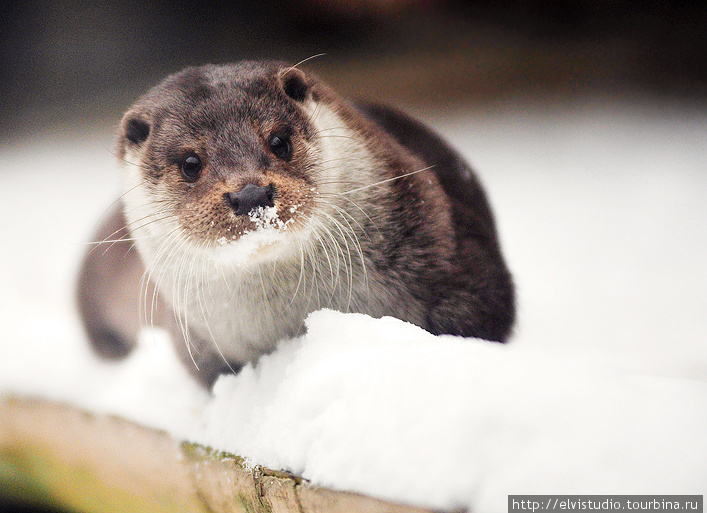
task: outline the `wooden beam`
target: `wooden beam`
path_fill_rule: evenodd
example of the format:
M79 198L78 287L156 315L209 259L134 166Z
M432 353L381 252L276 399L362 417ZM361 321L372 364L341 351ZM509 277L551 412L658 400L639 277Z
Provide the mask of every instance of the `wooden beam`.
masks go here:
M0 398L0 496L23 502L91 513L158 513L162 512L213 513L265 512L272 513L348 512L377 513L424 513L428 510L392 503L356 494L317 487L294 475L261 467L247 468L243 458L196 445L176 441L167 433L150 429L114 416L92 414L70 405L19 397Z

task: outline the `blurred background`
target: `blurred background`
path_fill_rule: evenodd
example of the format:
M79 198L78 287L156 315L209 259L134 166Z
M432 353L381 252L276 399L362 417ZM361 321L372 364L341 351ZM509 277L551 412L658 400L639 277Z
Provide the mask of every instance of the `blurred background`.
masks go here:
M430 105L498 101L519 96L562 98L597 92L615 95L642 94L677 97L704 97L707 92L707 2L680 2L616 0L499 0L492 2L453 0L238 0L230 2L125 0L121 2L94 2L79 0L5 0L0 8L0 128L5 136L28 134L54 126L107 122L114 124L128 104L162 77L189 64L268 58L297 62L317 54L326 53L307 64L345 94L381 99L401 106L413 104Z
M269 58L297 62L316 56L305 64L345 95L380 100L410 111L435 127L475 165L490 196L509 264L518 285L519 321L512 344L554 351L598 352L630 369L707 381L707 1L611 0L311 0L176 1L126 0L111 3L76 0L6 0L0 4L0 176L0 238L7 249L0 259L0 348L6 364L0 371L0 388L43 393L82 376L70 363L72 343L84 349L73 306L74 276L92 226L119 193L117 171L111 151L115 128L129 104L166 75L189 65ZM36 378L36 384L22 386L24 378ZM69 377L52 380L53 371Z

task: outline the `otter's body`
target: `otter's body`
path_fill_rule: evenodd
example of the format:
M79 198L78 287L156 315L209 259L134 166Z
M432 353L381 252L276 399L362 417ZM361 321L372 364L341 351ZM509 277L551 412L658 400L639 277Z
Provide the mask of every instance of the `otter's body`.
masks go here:
M437 334L442 333L506 341L514 318L513 286L501 254L490 209L482 189L468 165L436 135L412 119L383 107L357 106L342 99L318 79L280 63L245 62L233 65L191 68L170 77L139 100L123 118L117 152L125 167L125 195L97 235L97 240L119 240L89 253L80 278L79 303L89 335L99 352L111 356L126 354L134 342L141 308L146 320L170 328L183 359L205 385L210 385L220 373L236 369L273 349L279 340L301 334L305 315L320 308L401 318ZM125 320L124 312L132 300L132 320Z

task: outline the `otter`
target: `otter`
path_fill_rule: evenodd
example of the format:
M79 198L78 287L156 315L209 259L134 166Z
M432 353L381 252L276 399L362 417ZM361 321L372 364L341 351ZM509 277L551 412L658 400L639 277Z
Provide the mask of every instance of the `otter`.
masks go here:
M170 330L179 355L197 380L209 388L220 374L235 371L274 349L279 341L303 334L305 316L321 308L400 318L436 334L447 334L505 342L511 333L515 310L514 286L501 251L492 212L480 182L466 161L432 130L401 112L377 104L357 103L342 98L314 74L281 62L249 62L191 67L170 76L139 99L121 119L116 153L124 172L124 192L93 237L99 244L87 252L78 280L78 306L87 333L97 354L114 359L130 353L142 324L147 323Z

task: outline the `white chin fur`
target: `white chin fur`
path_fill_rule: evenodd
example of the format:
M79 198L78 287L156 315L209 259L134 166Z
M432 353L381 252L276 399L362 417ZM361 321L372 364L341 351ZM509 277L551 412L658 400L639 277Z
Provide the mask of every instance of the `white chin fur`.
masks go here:
M287 244L294 242L288 230L293 219L284 222L279 218L275 207L260 207L249 214L250 219L256 224L256 228L243 234L237 240L229 241L225 237L217 240L217 246L209 249L209 255L215 262L237 266L241 266L269 259L276 259L281 253L286 252Z

